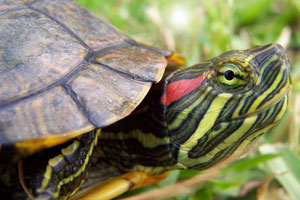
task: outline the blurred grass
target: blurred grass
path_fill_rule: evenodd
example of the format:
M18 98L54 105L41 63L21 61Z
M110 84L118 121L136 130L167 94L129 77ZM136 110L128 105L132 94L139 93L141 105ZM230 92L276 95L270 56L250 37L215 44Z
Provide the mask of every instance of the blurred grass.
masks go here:
M108 1L102 0L76 0L82 5L111 23L128 35L136 40L153 46L178 52L186 57L188 66L210 58L230 49L243 49L251 46L279 42L285 46L288 52L292 67L293 94L288 111L280 124L267 133L259 142L258 146L246 156L223 169L221 178L210 180L203 184L195 186L192 193L178 195L168 199L179 200L191 200L200 199L204 200L259 199L300 199L299 191L297 187L300 183L299 165L300 161L300 0L254 0L250 1L236 0L214 0L210 1L202 0L192 0L186 1L172 0L156 1L112 0ZM172 184L181 179L191 178L200 173L196 171L176 171L171 173L168 179L156 185L140 189L131 193L136 193ZM269 183L267 177L275 176L274 180ZM283 174L277 174L283 171Z

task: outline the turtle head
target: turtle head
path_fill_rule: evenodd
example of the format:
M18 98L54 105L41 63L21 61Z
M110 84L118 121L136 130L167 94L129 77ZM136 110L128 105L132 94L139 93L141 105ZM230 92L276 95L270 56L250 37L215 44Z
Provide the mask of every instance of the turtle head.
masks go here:
M166 79L164 91L161 101L163 105L171 143L176 147L178 153L177 164L185 168L204 169L209 167L228 157L238 150L243 149L249 144L276 124L282 117L287 107L288 99L291 89L290 65L287 55L283 48L277 44L264 45L245 50L229 51L206 62L173 73Z

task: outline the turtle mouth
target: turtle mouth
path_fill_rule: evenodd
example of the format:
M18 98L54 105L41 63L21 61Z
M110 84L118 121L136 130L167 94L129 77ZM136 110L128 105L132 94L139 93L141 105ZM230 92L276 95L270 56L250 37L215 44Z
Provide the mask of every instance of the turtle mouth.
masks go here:
M283 93L283 94L278 96L278 97L271 99L268 103L257 109L254 112L248 113L243 114L237 117L232 118L231 120L239 120L244 119L258 115L263 112L268 110L282 101L283 101L287 98L288 99L291 93L291 87L287 87L287 88ZM277 121L279 121L278 119Z

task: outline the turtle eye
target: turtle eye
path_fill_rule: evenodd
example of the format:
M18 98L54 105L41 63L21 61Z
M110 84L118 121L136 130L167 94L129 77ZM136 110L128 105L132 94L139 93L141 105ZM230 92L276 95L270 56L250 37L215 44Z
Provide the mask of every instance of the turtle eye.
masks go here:
M244 87L248 82L248 72L243 69L238 65L233 63L226 63L219 67L219 68L217 72L217 80L218 82L223 88L228 89L239 89L244 88Z
M234 75L235 75L233 71L232 70L228 70L226 71L225 71L224 75L225 79L229 81L233 79L234 79Z

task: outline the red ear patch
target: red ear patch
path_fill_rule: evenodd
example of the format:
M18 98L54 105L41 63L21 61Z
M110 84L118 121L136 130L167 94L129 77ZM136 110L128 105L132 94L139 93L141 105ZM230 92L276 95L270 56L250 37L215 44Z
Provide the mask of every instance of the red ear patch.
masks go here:
M171 83L166 86L166 93L162 96L161 101L165 106L187 94L196 88L202 83L206 76L206 73L203 73L200 77L192 79L185 79L176 81Z

